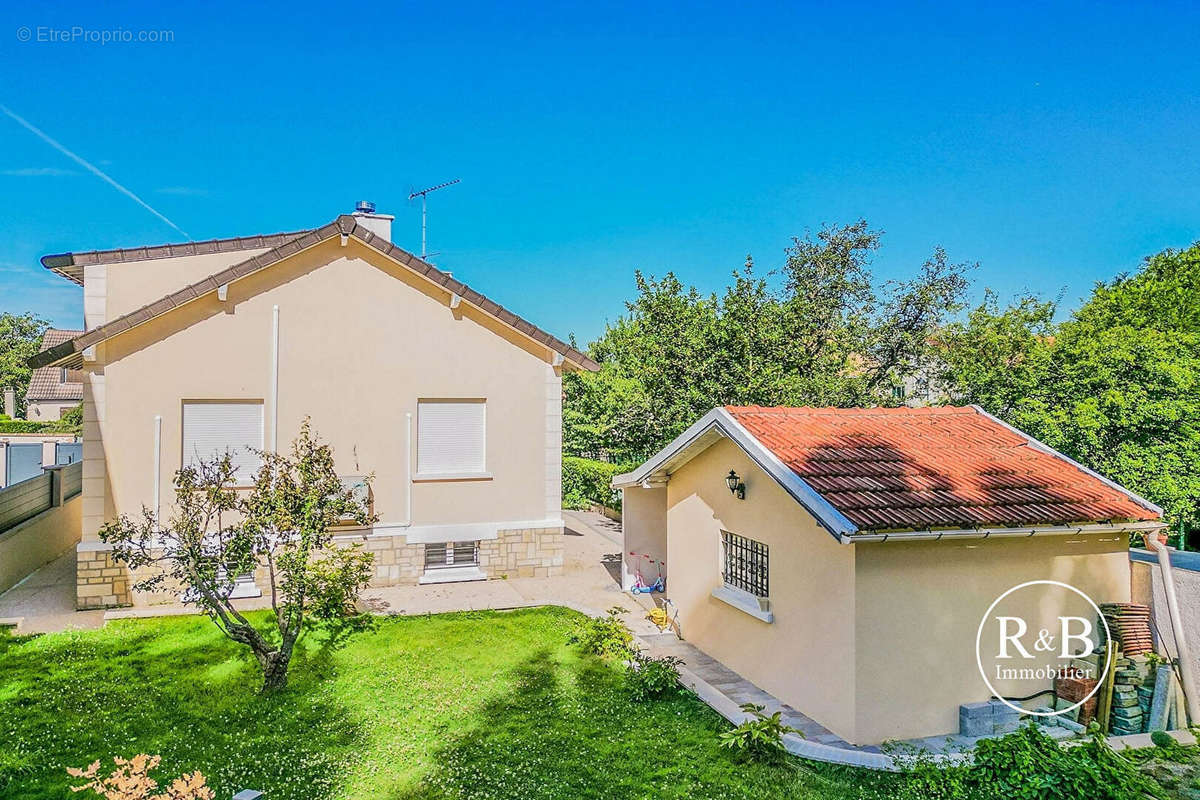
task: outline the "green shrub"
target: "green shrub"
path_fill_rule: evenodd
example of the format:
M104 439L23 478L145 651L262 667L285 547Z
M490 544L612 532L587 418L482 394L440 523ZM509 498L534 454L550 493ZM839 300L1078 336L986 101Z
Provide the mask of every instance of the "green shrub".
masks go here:
M718 735L721 745L751 757L762 759L782 754L785 750L782 738L785 733L793 733L804 736L799 730L785 724L782 720L782 711L777 711L770 715L765 714L763 705L745 703L740 706L742 710L752 717L731 730L723 732Z
M981 800L995 798L1018 800L1058 800L1062 798L1088 798L1092 800L1122 800L1162 796L1155 782L1140 772L1136 764L1112 750L1097 731L1090 740L1076 746L1062 747L1031 722L1016 732L1000 738L981 740L975 747L972 763L957 767L942 768L923 758L917 759L906 768L906 782L895 794L896 800L935 798L939 800Z
M622 465L573 456L563 456L562 461L562 491L564 508L584 509L595 503L600 504L619 511L621 507L621 496L619 491L614 491L611 487L612 477L632 469L631 465Z
M1177 745L1176 740L1164 731L1157 730L1150 733L1152 743L1158 748L1167 749L1171 749Z
M0 420L0 434L11 434L32 433L55 432L57 429L55 423L51 422L46 422L6 419L8 420Z
M0 434L47 433L79 433L82 426L82 404L63 413L61 420L49 422L13 419L0 413Z
M652 657L638 652L627 666L627 679L632 697L635 701L642 702L682 690L679 684L679 666L684 662L675 656Z
M619 614L624 613L625 609L615 606L607 610L606 617L588 617L578 622L568 641L579 646L584 652L604 658L613 657L624 660L635 657L632 634L619 618Z

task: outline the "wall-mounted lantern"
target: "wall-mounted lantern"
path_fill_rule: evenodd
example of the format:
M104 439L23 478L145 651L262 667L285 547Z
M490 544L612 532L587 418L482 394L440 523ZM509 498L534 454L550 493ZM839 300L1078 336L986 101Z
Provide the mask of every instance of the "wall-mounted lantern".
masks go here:
M746 487L744 482L740 478L735 471L731 469L725 480L726 484L730 491L740 499L744 500Z

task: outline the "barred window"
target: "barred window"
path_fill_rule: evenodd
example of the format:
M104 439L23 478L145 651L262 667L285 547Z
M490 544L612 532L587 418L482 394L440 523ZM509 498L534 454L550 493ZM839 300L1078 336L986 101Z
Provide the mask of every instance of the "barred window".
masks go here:
M723 579L726 586L747 592L758 597L769 597L769 562L768 545L722 530L723 560Z
M452 542L428 543L425 546L425 566L426 570L451 567L478 566L478 541Z

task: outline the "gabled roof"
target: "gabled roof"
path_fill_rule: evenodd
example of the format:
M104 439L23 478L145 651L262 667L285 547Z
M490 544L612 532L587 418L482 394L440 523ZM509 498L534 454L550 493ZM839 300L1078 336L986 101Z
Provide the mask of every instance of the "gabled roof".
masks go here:
M81 381L61 381L62 375L59 367L43 367L33 370L26 396L26 402L51 401L78 402L82 400L83 389ZM50 328L45 331L40 347L41 352L61 344L83 333L83 331Z
M730 437L836 536L855 538L869 532L1022 529L1102 523L1154 522L1161 519L1160 508L1080 465L974 406L929 408L863 409L728 407L714 410L677 440L632 473L614 478L614 486L632 486L671 472L712 441L713 434Z
M85 266L209 254L276 247L308 231L297 231L241 237L220 238L202 241L139 247L51 254L42 257L41 262L44 267L82 286Z
M378 252L401 264L515 330L561 355L565 361L585 370L597 370L599 365L575 348L537 327L428 263L358 224L353 215L342 215L329 224L300 234L277 245L265 252L227 268L39 354L29 360L30 366L60 365L77 366L82 363L82 351L153 319L191 301L215 291L220 287L257 272L334 237L352 236Z

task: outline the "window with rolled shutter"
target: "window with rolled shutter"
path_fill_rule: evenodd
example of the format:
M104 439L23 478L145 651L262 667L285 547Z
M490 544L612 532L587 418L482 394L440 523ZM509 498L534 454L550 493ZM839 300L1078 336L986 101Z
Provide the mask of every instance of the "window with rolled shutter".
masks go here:
M418 402L417 475L478 475L486 472L486 403L482 400L422 400Z
M235 470L235 483L248 485L261 465L261 458L255 450L263 450L263 405L261 401L247 402L184 402L183 407L183 466L196 466L202 461L213 461L228 451Z

